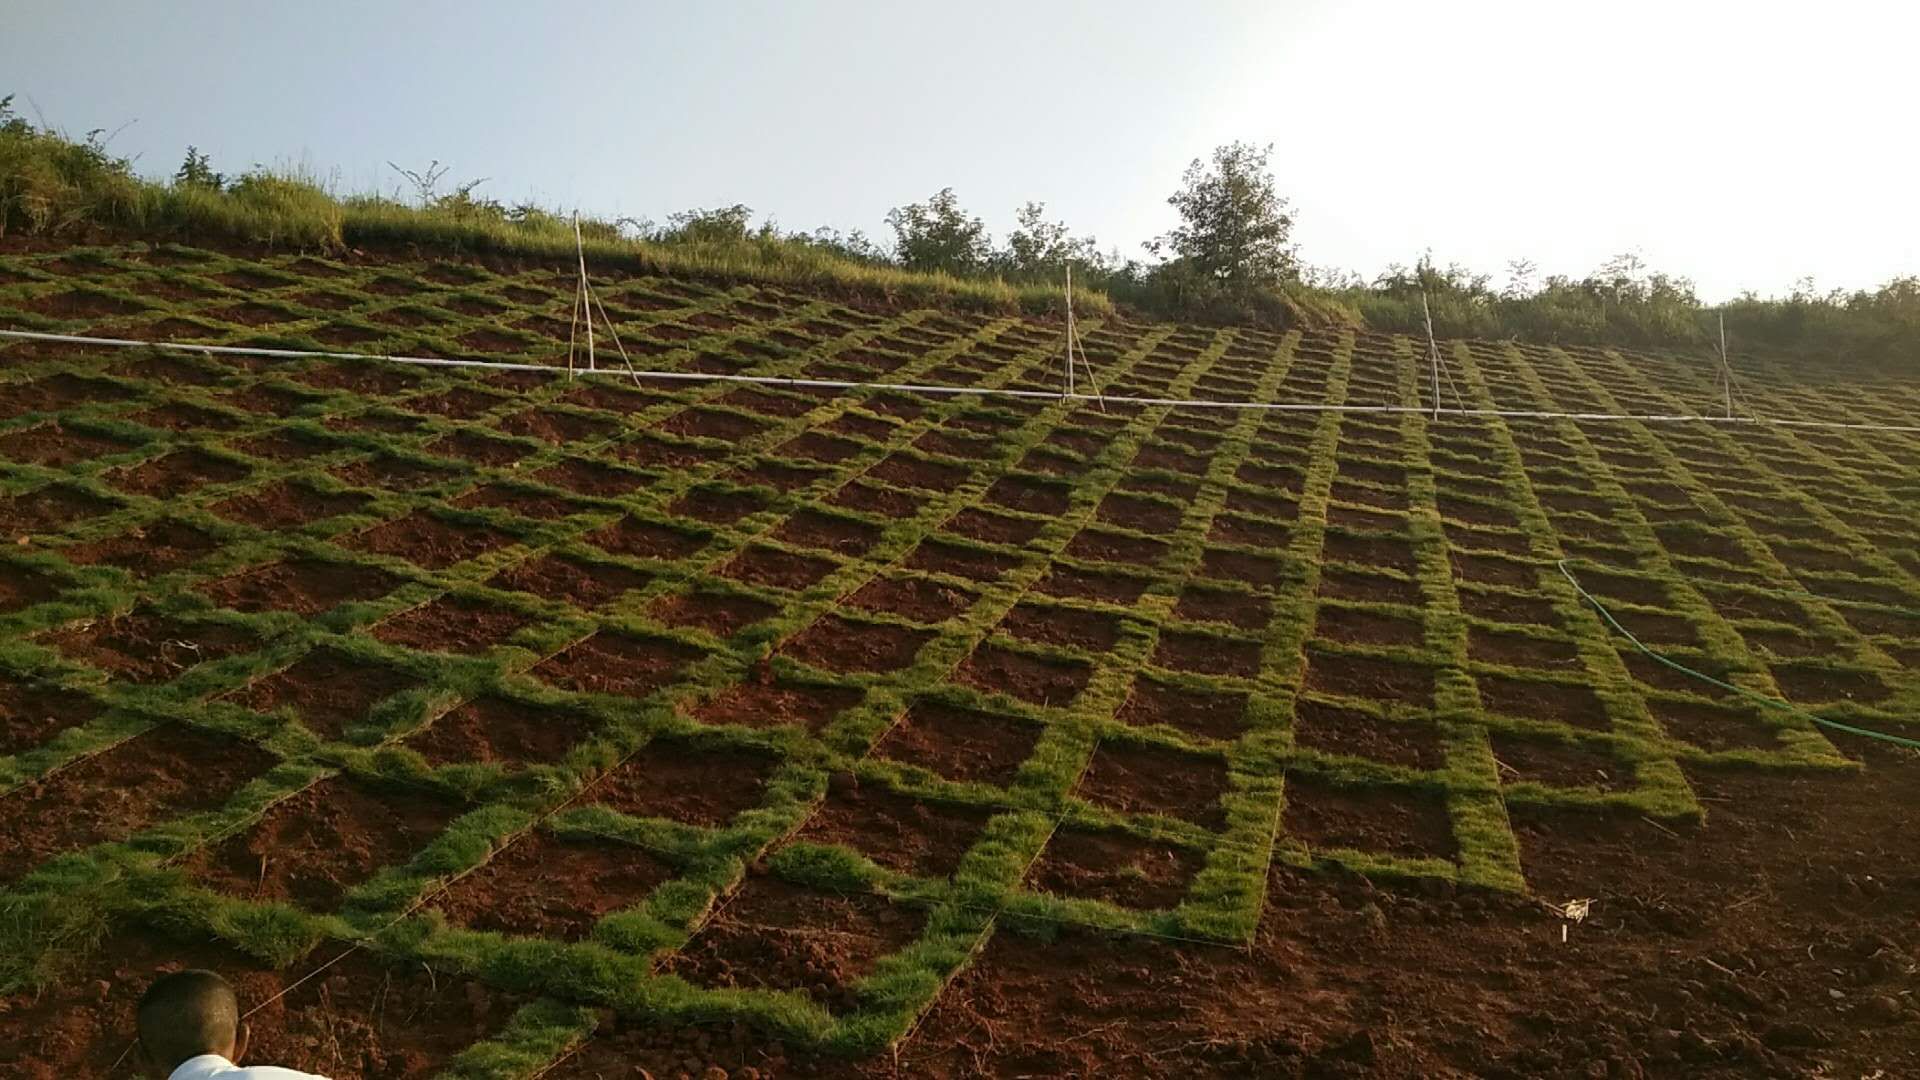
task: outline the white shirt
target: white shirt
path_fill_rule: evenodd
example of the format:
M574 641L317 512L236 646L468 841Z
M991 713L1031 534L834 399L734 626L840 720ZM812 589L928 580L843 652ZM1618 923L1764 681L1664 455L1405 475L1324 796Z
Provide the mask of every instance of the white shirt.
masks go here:
M178 1066L169 1076L168 1080L210 1080L215 1077L221 1080L328 1080L317 1075L273 1066L237 1067L225 1057L214 1054L207 1054L192 1058Z

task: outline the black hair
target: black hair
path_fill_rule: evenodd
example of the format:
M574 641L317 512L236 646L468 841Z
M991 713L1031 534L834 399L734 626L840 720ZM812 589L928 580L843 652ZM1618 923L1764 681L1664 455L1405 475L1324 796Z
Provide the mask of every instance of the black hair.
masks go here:
M136 1011L139 1040L154 1063L170 1070L196 1056L231 1052L238 1034L239 1016L238 999L231 985L219 973L194 968L163 975L154 980L143 996Z

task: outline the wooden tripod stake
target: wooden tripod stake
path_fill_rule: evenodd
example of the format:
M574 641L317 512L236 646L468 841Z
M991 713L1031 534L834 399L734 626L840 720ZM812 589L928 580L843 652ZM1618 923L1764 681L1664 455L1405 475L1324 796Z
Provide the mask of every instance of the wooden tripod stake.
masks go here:
M1066 349L1065 386L1063 397L1071 397L1076 393L1075 354L1077 349L1079 363L1084 370L1100 410L1106 412L1104 397L1078 335L1076 317L1074 312L1071 278L1071 262L1066 265L1065 288L1066 331L1065 336Z

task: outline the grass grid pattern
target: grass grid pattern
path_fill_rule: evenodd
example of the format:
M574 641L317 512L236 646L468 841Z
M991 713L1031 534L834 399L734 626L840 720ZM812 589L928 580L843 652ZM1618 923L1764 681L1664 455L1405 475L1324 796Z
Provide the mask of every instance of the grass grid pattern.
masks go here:
M1663 670L1625 646L1553 568L1561 558L1630 630L1686 664L1842 721L1913 735L1920 698L1920 439L1843 431L1149 407L601 379L330 361L262 361L25 343L0 348L0 592L0 990L41 983L129 925L221 942L294 979L355 941L380 958L428 960L511 997L510 1015L447 1064L457 1075L530 1076L590 1040L602 1010L665 1021L741 1021L796 1045L860 1055L899 1039L994 932L1048 935L1062 922L1232 946L1254 932L1273 862L1524 891L1509 803L1699 818L1682 760L1785 769L1855 767L1815 725ZM260 258L139 245L0 256L0 310L8 327L168 340L556 362L572 278L543 265ZM1049 390L1058 384L1059 327L927 310L865 311L772 288L625 276L600 283L627 348L645 368ZM1423 342L1370 334L1307 335L1088 322L1087 350L1108 392L1185 399L1429 406ZM1444 343L1458 391L1472 406L1650 412L1712 410L1715 370L1697 358L1473 341ZM1894 380L1842 392L1743 357L1740 392L1770 416L1902 420L1920 399ZM830 937L838 959L823 965L803 945Z

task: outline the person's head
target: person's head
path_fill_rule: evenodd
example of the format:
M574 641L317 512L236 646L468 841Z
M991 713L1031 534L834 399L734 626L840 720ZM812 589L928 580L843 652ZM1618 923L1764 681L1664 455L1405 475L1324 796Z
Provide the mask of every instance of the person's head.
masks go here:
M136 1013L139 1042L150 1065L164 1077L190 1058L213 1053L235 1061L244 1053L248 1032L240 1020L238 999L231 985L216 972L194 969L165 974L154 980L141 999Z

